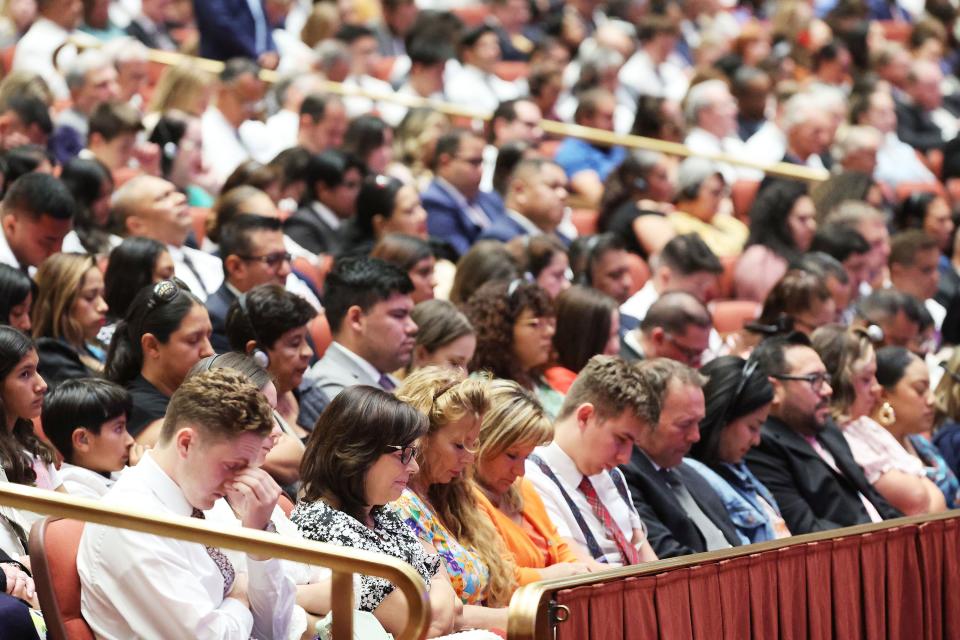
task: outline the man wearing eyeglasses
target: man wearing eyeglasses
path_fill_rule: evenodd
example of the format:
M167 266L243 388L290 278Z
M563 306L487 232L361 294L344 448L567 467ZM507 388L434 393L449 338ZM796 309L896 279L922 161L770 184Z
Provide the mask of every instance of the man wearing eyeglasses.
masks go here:
M213 330L210 343L217 353L224 353L231 350L225 327L227 314L231 304L242 294L259 285L266 284L285 285L287 277L291 273L290 255L285 248L281 223L279 219L253 215L240 215L221 229L219 248L224 272L224 284L207 299L206 304Z
M663 295L652 305L639 326L625 334L622 340L620 354L625 360L632 361L662 357L677 361L695 368L700 366L703 354L708 350L713 325L711 316L705 305L690 293L675 291Z
M748 467L773 494L791 533L799 534L879 521L903 515L874 490L855 461L845 438L830 416L829 404L832 393L829 374L806 336L796 333L767 339L755 349L752 356L771 379L775 392L769 416L762 429L761 443L746 455Z

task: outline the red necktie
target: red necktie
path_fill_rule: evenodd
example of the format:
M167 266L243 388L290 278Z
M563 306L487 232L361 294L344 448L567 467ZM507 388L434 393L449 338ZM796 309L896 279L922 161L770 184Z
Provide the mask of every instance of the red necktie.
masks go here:
M600 521L608 535L613 538L621 554L625 565L639 564L640 560L639 553L634 545L630 543L614 520L605 506L599 498L595 489L588 477L583 476L578 488L585 496L594 513Z

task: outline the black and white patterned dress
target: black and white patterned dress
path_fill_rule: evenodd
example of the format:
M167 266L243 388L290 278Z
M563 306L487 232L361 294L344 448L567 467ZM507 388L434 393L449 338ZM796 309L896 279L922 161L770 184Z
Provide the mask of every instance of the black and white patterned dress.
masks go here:
M369 528L348 514L333 508L321 501L309 503L299 503L291 515L291 520L306 539L390 555L411 565L424 580L429 589L432 577L441 569L441 557L428 554L411 530L392 509L380 507L373 510L374 529ZM361 575L361 592L357 600L361 611L373 612L394 589L394 585L385 579L374 576Z

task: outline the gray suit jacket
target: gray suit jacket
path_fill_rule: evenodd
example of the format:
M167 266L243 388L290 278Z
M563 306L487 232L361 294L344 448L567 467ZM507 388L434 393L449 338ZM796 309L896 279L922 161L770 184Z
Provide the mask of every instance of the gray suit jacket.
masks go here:
M352 359L346 355L340 345L333 343L328 348L321 359L311 368L300 387L300 411L297 422L304 428L312 431L317 419L329 403L346 387L358 385L367 385L379 387L379 380L373 378Z

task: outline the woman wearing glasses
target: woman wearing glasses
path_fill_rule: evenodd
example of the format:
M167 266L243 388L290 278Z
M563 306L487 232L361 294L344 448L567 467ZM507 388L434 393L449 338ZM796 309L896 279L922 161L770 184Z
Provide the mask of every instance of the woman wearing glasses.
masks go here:
M773 387L754 361L724 355L708 363L700 370L709 379L704 388L706 416L700 423L700 440L691 447L690 457L684 460L701 474L721 498L743 544L747 544L787 537L791 534L780 513L779 506L771 493L751 472L743 460L747 452L759 443L761 427L767 418L774 395Z
M393 505L420 540L436 549L442 558L454 589L464 605L488 605L492 607L506 607L513 590L513 568L503 560L507 554L493 528L482 514L473 495L469 479L477 450L481 421L488 406L487 381L463 377L462 372L444 368L428 367L411 373L396 391L397 398L406 402L427 416L430 422L427 434L421 438L417 461L420 471L411 478L410 485ZM470 627L506 629L506 609L491 609L481 606L465 606L463 615Z
M203 358L213 354L210 339L212 328L207 311L202 302L177 280L164 280L140 290L130 305L127 315L118 325L108 353L105 372L107 378L127 388L133 398L133 408L128 423L128 430L141 444L152 445L156 440L169 399L182 382L193 365Z
M863 469L865 477L888 502L907 515L912 515L942 511L945 505L944 496L926 476L921 461L905 449L905 434L899 433L906 425L901 422L898 429L895 410L889 402L882 402L883 389L878 382L878 357L866 332L834 324L817 329L812 336L812 343L828 371L833 392L831 398L831 414L843 433L857 464ZM929 421L924 429L930 429ZM929 410L932 420L932 406Z

